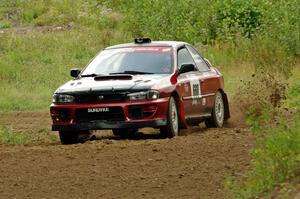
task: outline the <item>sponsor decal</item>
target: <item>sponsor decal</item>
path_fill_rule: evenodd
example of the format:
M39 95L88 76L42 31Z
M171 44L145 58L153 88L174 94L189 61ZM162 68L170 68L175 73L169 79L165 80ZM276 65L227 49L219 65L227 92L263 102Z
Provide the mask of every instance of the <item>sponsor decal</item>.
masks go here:
M87 112L90 113L98 113L101 112L99 113L104 112L109 112L109 108L108 107L104 107L102 108L88 108Z
M191 80L190 83L191 91L191 95L193 99L192 101L192 105L197 105L198 103L198 99L201 95L201 91L200 84L198 79L193 79L195 80Z
M202 99L202 105L205 106L206 104L206 98L204 96Z
M184 85L184 89L185 93L188 93L189 87L188 83L187 83L185 84Z

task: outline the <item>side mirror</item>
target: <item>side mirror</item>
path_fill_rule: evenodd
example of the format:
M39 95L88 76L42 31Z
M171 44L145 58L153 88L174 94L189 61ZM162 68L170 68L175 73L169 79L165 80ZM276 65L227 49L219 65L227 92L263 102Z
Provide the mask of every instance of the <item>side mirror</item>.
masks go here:
M75 69L71 69L70 72L71 77L77 78L81 72L81 69L77 68L73 68Z
M212 66L211 62L206 58L204 58L204 60L209 67L211 68Z
M178 74L187 73L185 72L195 71L195 65L193 64L182 64L178 72Z

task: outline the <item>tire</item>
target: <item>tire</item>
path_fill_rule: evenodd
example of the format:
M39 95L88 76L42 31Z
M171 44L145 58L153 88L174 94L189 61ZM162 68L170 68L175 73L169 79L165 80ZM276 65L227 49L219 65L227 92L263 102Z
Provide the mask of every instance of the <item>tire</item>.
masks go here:
M223 126L224 122L224 116L225 112L224 100L221 92L219 91L218 91L215 96L215 100L213 108L211 115L211 116L209 119L205 120L205 125L209 128L213 128L213 127L217 128L221 128Z
M112 129L113 135L119 137L128 137L132 136L138 132L138 129L136 128L131 128L129 129Z
M167 123L167 125L160 128L160 133L163 138L172 138L179 135L179 121L178 110L175 99L172 97L170 97L168 108Z
M76 132L70 131L59 131L59 135L61 143L64 144L71 144L82 143L86 141L90 138L91 133L88 131L74 131Z

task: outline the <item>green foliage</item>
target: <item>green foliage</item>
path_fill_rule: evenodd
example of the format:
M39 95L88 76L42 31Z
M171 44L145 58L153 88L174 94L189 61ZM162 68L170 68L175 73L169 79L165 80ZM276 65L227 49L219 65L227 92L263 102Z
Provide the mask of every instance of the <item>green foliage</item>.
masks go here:
M300 169L300 106L299 102L300 96L300 88L298 83L290 88L287 97L288 104L289 108L280 108L276 110L269 107L263 107L260 114L257 116L257 109L250 109L250 117L248 117L248 121L253 132L255 133L257 141L255 149L252 152L252 168L244 177L227 180L226 185L228 190L234 194L233 198L255 198L264 195L268 196L275 186L280 186L290 179L299 175ZM275 110L276 116L273 113Z
M254 63L256 67L256 73L265 73L265 75L271 75L288 78L290 77L292 70L295 64L292 56L286 51L284 49L278 40L271 40L264 36L259 36L261 37L256 37L254 40L256 45L252 45L251 47L252 57Z
M252 1L236 0L219 0L217 4L216 18L217 22L218 30L218 35L224 39L234 39L237 34L241 34L243 36L247 38L251 38L253 34L257 32L260 28L261 24L263 23L262 18L262 12L261 8Z
M43 34L44 33L35 32L25 35L15 35L12 37L9 35L0 35L1 39L0 44L7 50L2 52L0 63L0 91L7 94L0 96L0 110L15 110L26 109L47 108L51 101L51 95L58 86L70 78L68 74L69 69L76 66L82 67L101 49L102 45L100 39L96 42L94 38L101 37L102 32L86 30L87 31L62 32ZM86 41L84 43L80 42L82 40Z
M204 44L213 43L218 40L225 41L234 41L237 46L240 43L235 41L241 37L252 38L257 35L265 35L265 39L277 42L288 52L294 54L299 54L300 46L300 19L300 5L298 0L292 0L287 2L283 0L277 1L270 1L266 0L262 1L224 0L213 1L204 0L200 1L194 0L187 1L137 0L124 1L120 0L112 1L106 0L103 4L109 7L116 9L124 15L124 18L122 26L125 31L131 33L132 37L143 36L149 36L157 40L160 39L166 40L170 39L187 41L195 44L200 42Z
M300 84L296 84L291 87L291 90L288 96L289 102L288 106L290 107L288 108L296 108L298 112L299 110L300 112L300 94L299 96L300 90Z
M209 40L209 33L205 27L207 26L211 16L207 15L213 8L209 5L212 5L209 0L198 1L194 0L188 1L171 1L173 0L161 1L154 0L148 1L143 0L141 1L134 0L124 1L121 0L117 1L107 1L108 6L116 8L124 15L123 28L126 32L131 32L132 37L145 36L149 36L156 40L181 40L194 43L199 42L203 42Z
M275 186L279 186L280 184L285 182L292 177L294 177L299 174L300 168L300 116L298 113L291 122L287 123L285 118L282 119L282 123L275 128L268 130L267 136L261 137L258 141L258 145L252 153L253 159L252 165L254 169L248 173L245 177L240 179L234 183L227 181L227 188L234 192L235 198L253 198L263 195L261 194L267 195Z
M267 126L271 119L271 110L273 108L267 105L270 105L265 102L264 103L266 104L260 105L259 110L257 106L255 106L251 105L248 109L248 114L247 112L248 117L247 118L247 122L251 129L253 133L254 133L257 135L261 134L266 124Z
M272 41L279 41L282 47L290 53L299 56L300 54L300 5L299 0L295 0L283 1L284 0L274 1L264 0L261 4L264 11L263 19L265 23L263 35L264 33L268 39Z
M200 42L204 44L213 43L218 40L225 41L234 41L236 45L240 45L236 41L239 37L252 38L257 35L264 35L272 41L278 41L290 54L299 55L300 51L300 5L298 0L283 1L285 0L273 1L265 0L261 1L255 0L250 1L236 0L220 0L216 1L202 0L177 1L169 0L130 0L126 1L120 0L91 0L87 1L81 0L76 1L68 0L59 1L55 0L34 0L20 1L5 0L0 3L4 5L0 8L0 21L3 27L9 27L13 24L34 25L50 25L87 27L91 27L101 29L118 29L132 37L141 36L149 36L154 39L159 40L181 40L196 44Z
M23 12L23 18L25 21L30 23L31 22L35 19L38 18L38 17L40 13L39 13L35 10L27 10Z
M12 26L12 24L7 20L4 20L0 21L0 29L7 28L13 27Z

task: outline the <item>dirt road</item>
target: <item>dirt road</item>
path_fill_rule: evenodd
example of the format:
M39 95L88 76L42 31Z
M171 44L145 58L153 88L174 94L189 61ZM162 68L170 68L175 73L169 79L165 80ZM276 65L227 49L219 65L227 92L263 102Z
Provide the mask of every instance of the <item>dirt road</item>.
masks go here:
M58 143L52 144L43 144L32 146L0 146L0 198L202 198L225 198L223 186L224 180L229 175L242 175L244 170L248 167L250 162L249 151L252 146L253 139L247 128L239 128L207 129L203 127L195 127L185 132L186 136L163 140L154 135L141 135L137 140L118 140L108 134L101 136L96 140L82 144L63 146ZM18 131L34 132L40 129L49 129L50 122L47 113L1 113L0 125L11 125ZM40 118L44 118L43 122L38 122Z

